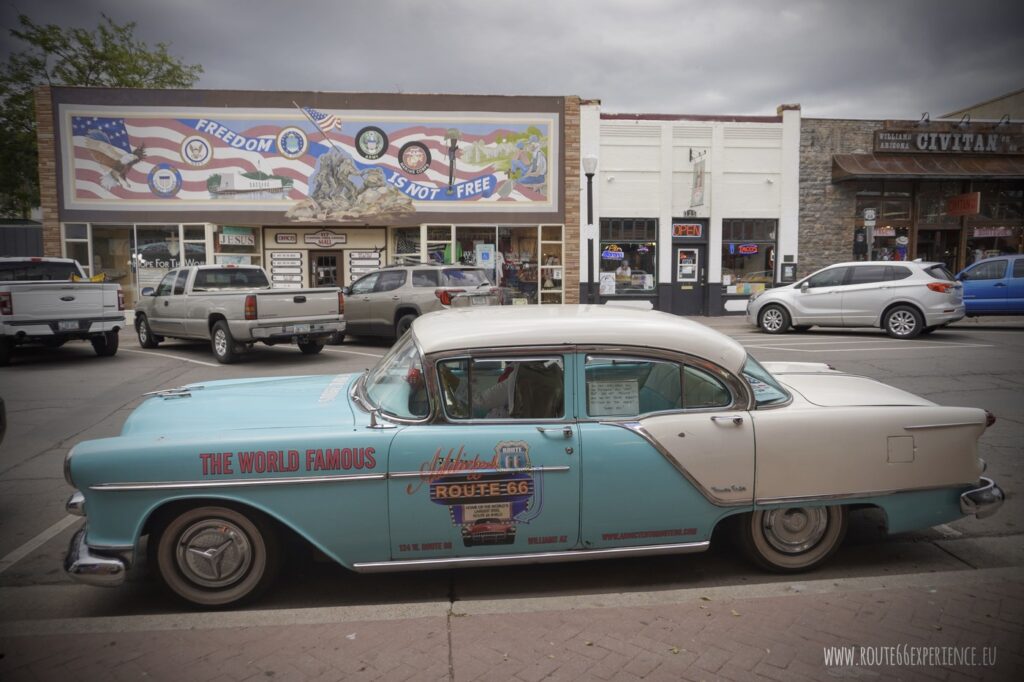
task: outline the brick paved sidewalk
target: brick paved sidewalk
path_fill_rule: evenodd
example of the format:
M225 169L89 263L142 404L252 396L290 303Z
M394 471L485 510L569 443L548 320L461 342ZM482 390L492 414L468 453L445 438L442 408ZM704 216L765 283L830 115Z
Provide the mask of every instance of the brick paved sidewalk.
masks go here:
M12 623L0 628L0 679L7 680L408 680L767 680L892 679L915 680L1017 680L1024 664L1024 581L1014 570L1001 569L898 577L801 582L624 595L423 604L375 609L363 607ZM823 649L832 646L869 647L896 647L921 657L929 653L902 647L955 647L958 657L975 655L977 666L825 666ZM932 650L932 657L949 656L952 650ZM878 658L887 654L873 648L866 652Z

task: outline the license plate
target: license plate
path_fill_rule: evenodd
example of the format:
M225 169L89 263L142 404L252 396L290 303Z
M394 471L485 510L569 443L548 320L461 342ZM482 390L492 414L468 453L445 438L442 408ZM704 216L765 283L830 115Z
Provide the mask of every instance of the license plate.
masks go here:
M58 329L62 331L79 330L79 321L68 321L64 320L58 322Z
M472 296L471 299L471 305L487 305L489 301L487 296Z
M297 324L293 326L292 331L296 333L308 333L310 330L310 324Z

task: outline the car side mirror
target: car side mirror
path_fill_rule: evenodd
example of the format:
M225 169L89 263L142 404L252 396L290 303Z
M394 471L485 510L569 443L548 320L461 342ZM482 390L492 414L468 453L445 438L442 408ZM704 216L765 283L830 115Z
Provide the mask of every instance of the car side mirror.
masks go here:
M962 272L955 277L959 281L967 281L969 278L969 274L966 272Z
M351 291L351 287L347 286L341 288L341 291L344 296L350 296L352 292Z
M150 287L144 287L141 291L141 295L144 296L152 296L156 293L155 292L154 288Z
M809 288L809 283L805 281L801 284L800 288L801 292L806 292Z

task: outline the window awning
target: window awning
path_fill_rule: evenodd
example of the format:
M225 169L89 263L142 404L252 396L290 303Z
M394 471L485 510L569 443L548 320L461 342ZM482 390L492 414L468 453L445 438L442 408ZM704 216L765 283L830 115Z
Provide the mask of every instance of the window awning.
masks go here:
M953 157L945 156L882 154L867 153L863 154L833 154L832 181L837 182L860 179L932 179L936 180L957 179L1024 179L1024 157Z

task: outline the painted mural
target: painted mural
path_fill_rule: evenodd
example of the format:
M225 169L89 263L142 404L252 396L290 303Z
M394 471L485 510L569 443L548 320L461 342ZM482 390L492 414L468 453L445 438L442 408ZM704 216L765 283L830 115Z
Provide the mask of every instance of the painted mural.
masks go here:
M65 167L65 203L67 208L111 210L277 210L293 223L398 218L415 213L461 211L551 211L557 209L558 114L463 114L420 112L348 112L297 106L292 110L273 109L167 110L145 107L126 109L61 105L61 135Z

